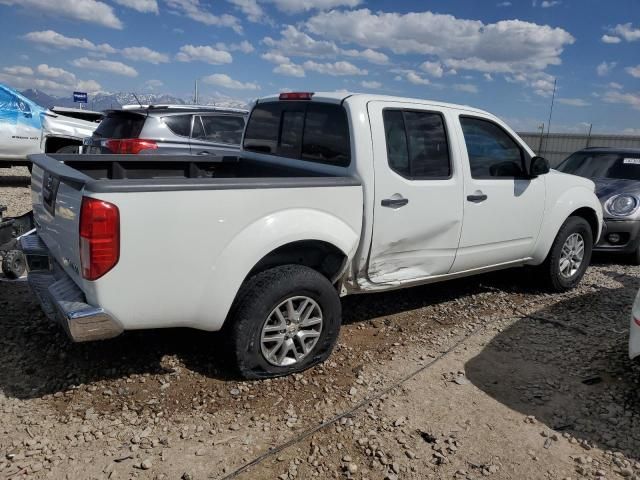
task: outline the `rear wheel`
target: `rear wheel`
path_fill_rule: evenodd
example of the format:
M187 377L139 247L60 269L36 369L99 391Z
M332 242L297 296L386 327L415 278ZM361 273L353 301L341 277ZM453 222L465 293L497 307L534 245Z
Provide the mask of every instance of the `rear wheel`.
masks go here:
M273 268L258 274L246 281L239 293L226 328L231 338L229 347L239 373L244 378L251 379L275 377L302 371L324 361L330 354L337 340L341 321L341 306L338 293L328 279L313 269L296 264Z
M10 250L3 256L2 263L2 271L7 278L12 279L16 279L23 275L26 268L26 264L24 256L22 252L18 250Z
M565 291L576 287L582 279L591 260L593 241L593 235L589 223L581 217L572 216L567 219L559 231L556 237L545 262L539 267L544 281L552 290L558 292Z

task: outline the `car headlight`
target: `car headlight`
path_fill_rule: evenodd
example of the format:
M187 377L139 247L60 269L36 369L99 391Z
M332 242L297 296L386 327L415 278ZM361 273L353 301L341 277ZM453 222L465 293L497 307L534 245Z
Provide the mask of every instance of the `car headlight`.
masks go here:
M615 216L628 216L632 214L637 210L640 203L635 196L626 194L621 194L612 197L606 202L605 207L608 213Z

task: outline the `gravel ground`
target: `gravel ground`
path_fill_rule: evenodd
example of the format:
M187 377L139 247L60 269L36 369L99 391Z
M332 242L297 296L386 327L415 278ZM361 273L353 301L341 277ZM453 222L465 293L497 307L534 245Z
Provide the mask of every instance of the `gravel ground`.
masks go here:
M342 301L345 319L338 346L327 363L296 376L256 382L238 382L215 352L223 337L187 330L131 332L111 341L72 345L57 326L47 322L23 281L0 283L0 478L163 479L269 478L434 479L607 479L640 477L640 365L630 363L626 355L629 307L639 285L638 268L599 258L579 288L564 295L549 295L538 289L523 269L395 292L346 298ZM0 204L10 205L10 215L29 210L28 181L18 169L0 172Z

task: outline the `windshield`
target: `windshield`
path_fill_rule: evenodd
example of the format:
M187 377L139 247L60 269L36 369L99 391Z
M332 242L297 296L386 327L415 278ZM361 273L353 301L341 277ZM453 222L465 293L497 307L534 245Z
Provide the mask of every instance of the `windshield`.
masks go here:
M591 152L578 152L569 157L556 168L562 172L581 176L587 178L601 178L635 180L640 180L640 153Z

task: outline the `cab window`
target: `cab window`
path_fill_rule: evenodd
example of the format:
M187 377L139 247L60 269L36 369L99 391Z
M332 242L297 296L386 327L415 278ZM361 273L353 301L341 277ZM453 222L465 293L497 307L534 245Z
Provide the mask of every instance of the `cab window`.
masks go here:
M490 121L474 117L464 117L460 119L467 149L472 179L513 178L525 176L524 161L524 155L521 148L510 135L505 132L500 126Z

